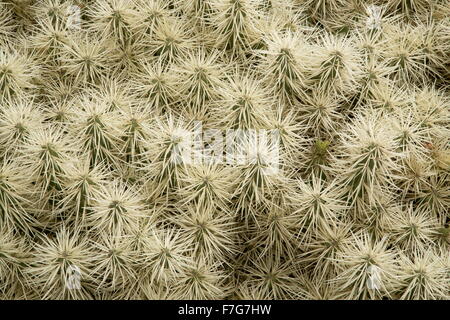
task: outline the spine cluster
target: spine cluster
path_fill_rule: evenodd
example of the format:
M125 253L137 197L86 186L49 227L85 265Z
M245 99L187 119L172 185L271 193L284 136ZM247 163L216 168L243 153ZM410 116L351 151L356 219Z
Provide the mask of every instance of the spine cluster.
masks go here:
M450 4L444 0L0 0L0 299L450 299L450 93ZM228 148L218 149L231 136L249 151L242 161L213 161L231 156ZM277 132L277 141L255 144L250 132ZM200 123L200 147L192 136ZM184 158L183 150L193 150L192 157L201 161Z

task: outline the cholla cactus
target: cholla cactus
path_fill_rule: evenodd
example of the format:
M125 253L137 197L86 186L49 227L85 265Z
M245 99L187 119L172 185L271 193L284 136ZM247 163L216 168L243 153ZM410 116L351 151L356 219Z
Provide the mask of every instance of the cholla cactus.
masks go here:
M165 65L169 64L188 54L188 52L194 48L195 41L190 32L189 27L184 19L179 20L172 17L168 19L160 24L158 26L155 30L155 35L150 41L152 54L155 56Z
M131 24L135 30L145 38L149 37L151 39L155 33L157 28L169 18L171 14L169 7L169 3L165 1L159 0L145 1L147 0L137 0L136 3L136 11L134 15L135 20Z
M253 295L262 299L294 299L302 298L303 291L298 282L299 276L294 268L291 267L289 263L283 263L269 255L261 259L258 259L252 262L245 270L247 280L242 284L245 289L246 285L250 291L254 291Z
M340 199L335 185L324 186L324 182L319 179L312 176L312 184L309 185L300 180L298 186L299 194L294 196L295 197L291 200L297 208L294 214L298 217L297 219L298 227L301 231L301 238L308 238L320 232L320 230L331 223L335 223L344 210L346 205Z
M134 257L135 253L131 248L131 244L130 239L118 236L111 236L103 233L99 238L98 242L94 243L93 246L96 251L95 266L92 271L95 279L95 284L98 290L102 289L107 292L112 292L118 290L125 291L131 289L128 284L132 283L136 275L134 268L136 258Z
M75 81L81 81L91 83L97 82L109 72L109 67L105 64L107 57L105 47L96 41L95 42L86 35L83 40L78 40L65 46L61 59L62 67L68 74L75 77Z
M195 155L191 152L192 134L187 128L186 124L183 123L183 119L175 119L169 114L165 119L157 118L148 129L149 138L146 147L146 158L150 160L148 164L144 165L143 169L148 178L152 179L156 184L153 193L161 195L165 193L167 194L180 187L181 181L181 176L187 164Z
M289 260L295 260L295 255L298 253L297 248L297 235L299 226L296 213L291 209L281 208L276 205L272 205L265 214L256 216L256 222L251 229L252 233L252 237L249 237L246 245L254 251L260 250L260 255L270 255L276 260L285 258Z
M355 49L350 37L345 38L332 35L327 33L320 38L320 45L313 51L312 71L311 77L316 83L318 88L324 93L329 91L336 90L335 94L347 94L353 90L360 72L359 54Z
M28 233L32 228L36 226L38 222L29 210L29 206L32 204L31 200L24 197L26 189L30 187L30 183L22 177L20 176L19 172L23 171L23 167L18 166L4 161L0 170L0 195L2 203L1 208L0 225L6 229L12 231L17 230L21 230Z
M309 96L305 99L305 103L301 107L302 111L299 119L307 125L305 127L312 130L317 137L325 134L333 134L333 131L337 129L335 124L341 118L339 98L334 95L331 95L322 91L313 90Z
M71 157L75 148L72 141L59 129L54 126L46 126L30 134L26 142L20 151L22 160L24 164L30 171L32 180L39 192L39 196L41 200L45 198L45 195L49 195L62 190L63 186L63 175L67 172Z
M426 248L432 244L437 234L439 224L436 218L433 218L429 212L423 210L414 212L412 206L411 206L400 212L396 211L390 218L389 224L392 231L393 243L400 248L407 254L427 251Z
M219 63L219 59L218 54L211 52L207 54L204 50L200 49L198 52L194 52L184 58L181 66L175 68L174 73L180 75L182 79L180 82L179 94L185 102L189 111L189 115L193 118L201 117L209 111L205 108L217 98L219 89L221 88L221 73L226 72L225 67Z
M255 141L252 131L245 133L242 136L238 135L233 139L237 145L235 149L235 155L238 164L242 163L240 170L239 177L240 182L234 193L238 199L236 204L238 209L242 212L245 221L251 220L257 212L269 207L273 203L272 194L279 190L287 189L284 191L288 192L291 187L286 176L281 168L283 155L280 155L276 145L273 141L265 140L259 140Z
M400 83L402 82L406 83L411 81L419 83L423 82L426 78L426 74L429 72L429 68L426 54L420 38L417 33L417 29L413 29L410 25L403 26L399 24L394 24L386 28L386 41L382 50L382 54L385 58L387 63L396 69L394 76Z
M70 221L70 218L74 217L76 221L80 220L84 221L87 212L89 212L89 207L93 205L93 201L98 194L100 194L102 187L106 183L108 176L106 169L100 165L91 168L90 163L88 159L80 159L66 172L66 176L64 178L64 187L62 191L62 198L59 203L62 213L66 220Z
M211 210L219 209L225 211L229 211L227 209L231 203L232 193L235 185L236 172L233 171L226 167L221 167L217 165L209 164L194 166L191 170L187 170L181 177L183 187L179 189L180 197L180 202L186 204L192 204L196 207L207 212Z
M360 115L353 124L348 127L349 133L341 133L344 150L343 151L344 157L340 160L342 166L341 169L343 174L341 178L344 189L351 204L355 204L359 199L370 204L376 203L385 194L389 192L392 187L391 179L398 166L395 160L401 156L396 150L394 142L394 136L385 125L385 118L381 117L374 111L364 115Z
M43 20L47 19L53 25L57 25L66 22L66 18L68 13L68 4L63 1L59 0L38 0L33 5L33 12L37 20Z
M443 0L164 0L2 0L0 10L0 299L449 299L450 194L449 25L450 6Z
M48 20L44 19L45 20L39 20L32 37L30 41L30 45L39 55L46 63L59 65L62 53L63 53L65 48L70 42L70 36L62 22L58 22L53 24Z
M225 88L221 90L221 97L216 108L222 110L226 110L226 113L217 120L221 125L231 129L255 129L267 127L272 113L271 106L272 102L265 91L265 87L251 74L244 75L238 74L235 77L231 78ZM217 118L217 110L213 110Z
M92 226L92 229L98 233L105 234L114 238L129 234L131 230L135 230L138 226L138 220L144 213L144 205L139 193L123 184L124 183L116 182L104 187L103 191L98 193L92 201L93 203L87 223ZM105 242L110 240L107 236Z
M308 266L313 267L311 275L316 282L330 284L330 280L336 279L339 265L335 263L350 240L349 235L352 225L344 222L331 222L328 224L324 224L320 226L320 231L313 235L314 238L305 244L305 251L302 256L308 264Z
M2 106L0 121L2 128L0 138L0 142L2 146L2 154L12 153L13 154L22 146L29 136L29 135L38 130L41 126L43 121L42 112L39 106L31 101L20 99L22 100L11 102L5 102Z
M394 0L390 1L386 1L388 9L392 11L400 13L401 16L408 20L410 20L416 17L421 17L421 15L426 15L431 10L438 5L433 1L421 0Z
M256 27L256 20L259 14L257 7L261 0L219 0L217 1L212 1L212 12L208 22L215 27L215 38L216 45L232 52L232 54L245 54L246 50L251 48L258 36L258 30Z
M25 293L26 289L24 273L24 268L29 258L29 251L26 247L24 239L14 236L12 232L4 232L0 237L1 242L0 249L0 277L1 281L0 290L0 296L2 299L15 298L20 298L20 295Z
M84 153L88 155L91 165L96 165L103 162L105 165L118 166L118 156L117 158L118 142L123 129L119 123L119 112L116 110L110 110L110 106L104 101L85 95L80 98L72 102L77 106L73 115L73 119L70 124L69 129L71 129L79 135L82 149Z
M186 0L188 1L181 0L173 2L176 7L180 6L185 14L189 14L193 16L192 20L190 20L195 28L199 28L202 32L204 30L206 31L208 20L213 11L214 2L209 0Z
M387 245L384 239L374 244L367 234L356 235L357 241L348 242L339 254L336 262L341 265L338 268L338 276L331 280L337 282L342 288L342 294L349 299L374 299L389 296L389 292L393 290L398 281L396 261L396 253L386 248Z
M132 82L131 87L137 99L145 104L153 106L153 110L158 116L168 112L178 96L176 87L178 80L173 70L167 70L159 60L158 62L150 61L142 64L140 72L136 74Z
M13 16L12 12L9 8L8 9L4 3L0 4L0 23L2 27L0 29L0 41L6 41L11 38L11 33L14 29L15 28Z
M137 166L142 155L145 149L144 141L148 139L147 133L145 129L145 123L150 119L151 115L148 108L135 106L121 111L121 116L124 120L123 134L122 139L122 150L119 152L124 155L126 162L133 166Z
M416 300L423 299L444 299L448 295L449 287L449 282L448 267L445 266L445 253L442 254L431 251L426 251L424 252L414 254L411 258L404 256L402 256L400 268L400 278L401 283L398 287L400 299Z
M405 108L412 103L411 98L405 88L398 87L394 84L389 82L381 82L379 85L375 86L373 90L370 95L369 101L374 109L380 109L384 111L389 112L400 109Z
M142 251L141 259L143 268L141 279L149 278L150 283L155 283L163 287L174 285L178 281L180 277L186 276L188 269L193 263L192 259L186 254L192 249L184 245L179 232L172 230L161 230L152 233L150 237L147 235Z
M320 0L316 1L312 0L307 0L303 2L305 7L308 10L309 16L312 20L318 20L327 18L327 16L335 14L339 9L339 7L344 7L347 1L343 0L330 0L332 1Z
M185 274L180 277L174 289L179 300L180 299L194 299L198 300L205 299L223 299L227 294L229 290L224 283L226 279L222 271L217 264L210 264L201 259L199 261L195 262L188 267Z
M237 230L235 223L227 212L214 211L202 208L188 207L186 211L181 213L174 219L173 223L179 226L184 235L182 240L186 244L191 246L196 256L201 257L206 261L212 260L212 262L217 261L222 261L224 257L230 256L236 252L235 241Z
M90 26L93 30L101 33L102 35L114 40L119 44L123 44L131 37L131 24L135 15L134 3L126 0L102 0L96 2L94 6L88 7L88 14L92 22Z

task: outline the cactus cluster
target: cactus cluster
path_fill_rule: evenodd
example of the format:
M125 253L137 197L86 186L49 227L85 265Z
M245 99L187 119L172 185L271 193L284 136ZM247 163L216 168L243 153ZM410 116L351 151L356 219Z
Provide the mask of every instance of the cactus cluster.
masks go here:
M444 0L0 0L0 299L450 299L450 2ZM230 136L249 152L243 161L228 149L218 149ZM277 139L255 144L251 132L276 133ZM184 150L194 150L192 158L183 157Z

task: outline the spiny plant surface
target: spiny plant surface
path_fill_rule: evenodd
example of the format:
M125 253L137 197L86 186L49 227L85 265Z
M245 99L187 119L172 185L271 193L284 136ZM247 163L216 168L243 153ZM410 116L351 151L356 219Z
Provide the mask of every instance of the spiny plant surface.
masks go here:
M73 0L0 0L0 299L450 299L450 95L450 3L445 0ZM200 158L214 149L213 136L229 130L278 132L277 143L258 144L243 141L250 153L248 162L187 161L179 153L191 143L186 137L201 126ZM268 165L267 156L277 152L276 170Z

